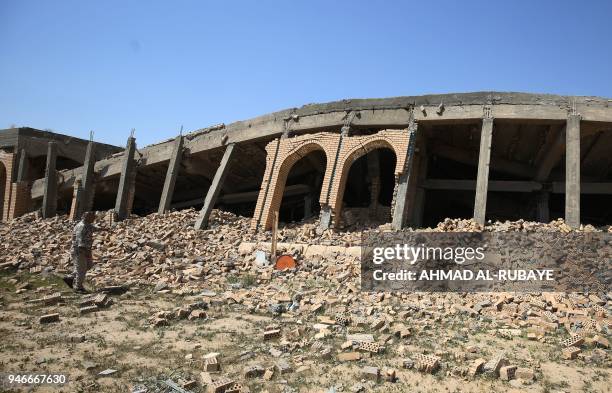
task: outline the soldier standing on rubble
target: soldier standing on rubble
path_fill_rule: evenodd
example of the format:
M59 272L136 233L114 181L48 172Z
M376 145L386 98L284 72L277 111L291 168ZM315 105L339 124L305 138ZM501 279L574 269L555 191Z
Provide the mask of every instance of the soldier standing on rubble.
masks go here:
M73 274L64 277L64 281L78 293L88 293L83 286L87 271L93 266L92 253L91 249L93 240L92 236L95 228L93 224L95 217L94 212L85 212L82 217L81 221L75 226L72 238L71 258L74 268Z

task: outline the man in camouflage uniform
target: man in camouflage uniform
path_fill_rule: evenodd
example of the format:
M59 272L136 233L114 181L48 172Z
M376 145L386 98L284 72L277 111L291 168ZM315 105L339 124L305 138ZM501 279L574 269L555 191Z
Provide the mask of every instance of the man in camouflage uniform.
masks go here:
M92 237L94 229L93 222L96 216L91 212L85 212L82 217L81 221L76 225L73 232L72 241L71 257L74 268L72 275L66 276L63 280L77 292L82 293L87 293L83 285L87 271L93 266L92 253Z

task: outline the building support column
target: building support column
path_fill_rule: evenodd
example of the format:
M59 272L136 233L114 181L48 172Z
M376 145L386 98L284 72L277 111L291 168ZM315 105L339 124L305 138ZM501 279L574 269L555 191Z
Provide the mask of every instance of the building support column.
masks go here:
M18 167L16 182L20 182L27 181L28 173L28 162L27 153L25 149L21 149L19 156L19 160Z
M73 221L77 221L80 219L79 212L82 208L83 198L83 190L82 185L80 179L76 179L73 186L73 195L71 203L71 207L69 215L69 220Z
M75 195L78 199L75 211L74 220L79 220L84 212L92 210L94 198L95 190L94 178L95 174L94 170L95 164L95 144L91 139L87 145L80 188L80 192L76 193Z
M45 175L44 186L44 191L42 209L42 214L43 218L49 218L56 215L57 207L57 174L56 170L57 152L57 144L53 141L49 141L48 146Z
M169 209L172 201L177 177L179 172L183 149L183 136L180 135L175 138L174 146L167 171L162 193L158 210L158 214L165 214Z
M395 199L395 205L393 209L392 228L399 231L405 225L409 209L408 208L409 203L408 202L409 197L408 192L410 185L414 180L413 168L415 152L415 147L417 136L417 130L418 126L415 120L411 120L409 127L409 143L407 153L407 158L405 162L404 169L398 180L397 193Z
M477 179L476 186L476 191L474 207L474 220L482 226L485 222L487 197L488 192L489 170L493 128L493 118L487 116L482 119L482 125Z
M418 228L423 227L423 221L425 204L426 192L423 185L427 177L428 162L429 158L427 154L426 138L422 138L422 142L420 145L418 155L418 173L415 184L415 198L412 216L412 226Z
M226 176L227 176L230 162L232 157L235 145L232 143L227 146L221 161L206 195L203 206L197 219L195 225L195 229L205 229L208 225L209 218L218 196L221 190Z
M570 114L567 119L566 132L566 178L565 185L566 189L565 194L565 223L574 228L580 227L580 163L581 159L580 154L580 126L581 116L577 114Z
M128 139L125 151L123 157L122 170L118 188L115 206L116 219L120 221L128 217L129 213L130 197L132 184L134 177L133 173L135 169L134 154L135 154L136 146L135 138L131 135Z
M538 222L545 223L550 223L550 214L549 205L550 193L547 191L541 191L537 197L537 218Z
M351 124L357 113L351 110L346 116L344 124L341 129L335 156L333 158L331 175L326 195L326 203L321 205L319 227L322 230L326 230L331 227L332 219L332 209L329 199L335 178L338 162L338 158L342 149L343 139L349 136ZM337 226L341 219L341 217L334 217L336 226ZM335 214L341 215L340 210ZM330 165L329 161L326 165Z

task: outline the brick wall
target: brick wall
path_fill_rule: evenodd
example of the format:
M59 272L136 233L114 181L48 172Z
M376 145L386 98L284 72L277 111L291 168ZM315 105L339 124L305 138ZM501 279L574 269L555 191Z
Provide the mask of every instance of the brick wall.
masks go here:
M333 162L339 141L339 134L324 132L315 134L303 135L290 138L283 138L270 142L266 147L266 168L259 195L252 224L253 229L260 227L267 229L271 227L273 215L280 207L287 177L294 164L302 158L314 151L319 150L324 152L327 162L320 199L321 204L326 203L331 173L333 166L329 164ZM276 152L276 161L274 158Z
M362 136L353 136L345 137L342 142L342 148L338 155L338 162L329 198L329 203L332 209L334 220L336 226L340 224L343 197L347 179L351 167L354 162L362 156L373 150L381 148L387 148L393 151L396 156L396 165L394 173L396 179L403 173L406 160L406 153L408 149L409 135L407 130L384 130L372 135Z
M272 222L273 212L279 210L288 174L295 163L308 154L316 150L324 151L327 160L321 193L319 199L321 206L330 205L337 225L341 216L342 200L348 172L353 162L370 151L380 148L388 148L394 151L396 155L396 166L395 173L396 179L404 169L409 136L407 130L384 130L372 135L343 137L339 152L340 134L336 133L325 132L278 139L271 142L266 146L266 167L252 223L252 229L270 229Z
M8 214L8 219L13 219L20 216L25 214L30 211L31 198L30 195L30 183L26 181L21 182L17 182L12 184L11 193L12 191L10 207Z
M11 205L12 195L13 170L15 163L15 154L2 151L0 151L0 186L4 189L0 208L0 213L3 221L8 220L10 216L9 213Z

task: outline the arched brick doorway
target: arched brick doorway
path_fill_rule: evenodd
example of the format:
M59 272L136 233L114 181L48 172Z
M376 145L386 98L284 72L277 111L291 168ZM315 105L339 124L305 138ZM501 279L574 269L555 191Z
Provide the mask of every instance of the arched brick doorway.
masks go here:
M284 215L278 219L288 221L298 219L299 215L296 213L300 206L299 202L294 204L292 211L281 211L283 205L291 204L291 198L283 198L288 190L292 195L295 191L298 198L302 198L302 211L306 210L308 202L303 197L310 196L311 207L309 210L311 215L315 215L318 210L318 200L320 195L328 161L324 148L319 143L305 143L286 157L275 173L277 174L273 185L273 189L269 204L269 208L265 210L264 219L264 228L270 228L275 210ZM297 186L302 185L309 189L303 188L305 192L300 192ZM303 180L307 184L301 183Z
M327 162L325 154L322 150L317 150L312 151L298 160L291 168L287 176L280 206L279 207L279 221L284 222L294 222L313 217L318 217L320 210L319 198L321 193Z
M334 201L334 225L337 227L343 224L351 224L359 222L378 224L390 221L395 183L397 177L403 167L403 162L398 163L397 154L394 146L387 140L382 138L368 141L365 145L358 146L348 152L345 159L341 161L337 195ZM344 212L345 207L349 209Z
M346 225L359 224L369 224L378 225L390 221L395 181L394 171L396 164L396 157L393 149L382 147L370 151L354 161L348 170L342 201L342 223Z

